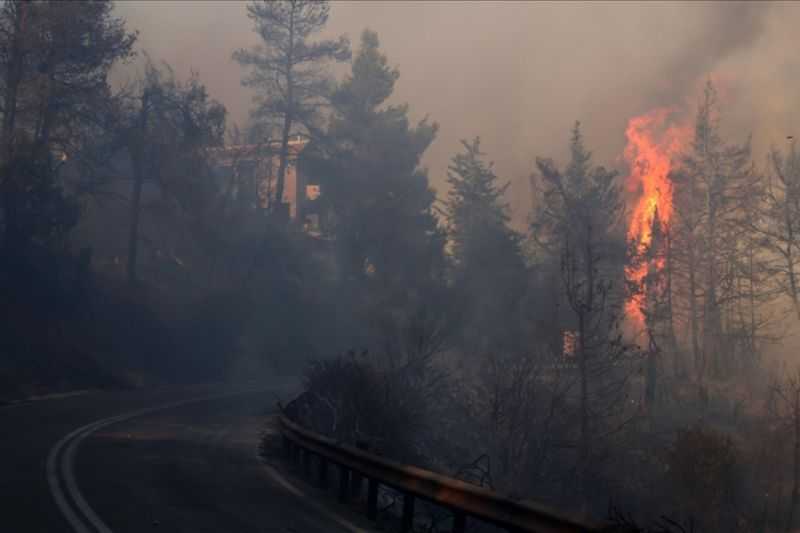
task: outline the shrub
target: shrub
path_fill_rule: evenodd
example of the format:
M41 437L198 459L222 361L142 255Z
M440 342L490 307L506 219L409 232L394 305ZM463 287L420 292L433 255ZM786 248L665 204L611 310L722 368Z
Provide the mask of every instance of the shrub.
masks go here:
M398 460L413 461L418 458L419 439L426 427L425 405L417 391L404 380L401 371L381 370L368 360L365 354L357 355L352 352L335 358L312 361L305 374L305 392L286 408L285 412L301 424L313 430L350 444L354 444Z
M736 494L740 486L740 478L738 454L733 441L730 437L716 430L700 427L694 427L679 431L673 444L668 451L666 463L668 483L675 498L678 508L696 517L704 517L704 525L713 530L729 530L729 520L735 519Z

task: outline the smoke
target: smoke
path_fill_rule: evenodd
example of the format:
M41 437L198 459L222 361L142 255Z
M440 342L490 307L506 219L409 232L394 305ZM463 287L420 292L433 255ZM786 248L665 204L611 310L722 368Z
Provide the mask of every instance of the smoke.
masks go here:
M602 3L354 2L334 1L327 35L348 34L355 44L364 26L377 30L390 61L401 73L394 101L409 103L415 119L428 114L441 125L440 134L425 158L433 185L442 192L449 158L460 149L459 140L479 135L500 176L512 182L509 197L517 224L522 226L531 204L527 179L536 156L545 155L564 160L570 125L578 118L598 163L620 167L626 120L657 106L678 105L691 111L697 101L697 90L710 75L722 88L725 128L739 141L752 132L758 151L781 140L800 117L791 107L800 86L800 56L796 52L796 28L800 19L800 4L732 3ZM117 3L117 11L141 31L140 46L154 58L169 61L180 76L196 69L212 95L227 105L233 122L245 123L252 96L239 85L242 70L230 58L232 50L257 43L242 2L127 2Z
M698 81L712 74L722 61L739 51L750 49L758 40L762 34L772 6L768 4L736 3L723 4L715 3L708 6L699 14L702 20L701 31L688 35L678 51L667 59L667 63L663 70L664 76L655 78L658 81L651 90L650 100L655 104L670 106L692 94Z

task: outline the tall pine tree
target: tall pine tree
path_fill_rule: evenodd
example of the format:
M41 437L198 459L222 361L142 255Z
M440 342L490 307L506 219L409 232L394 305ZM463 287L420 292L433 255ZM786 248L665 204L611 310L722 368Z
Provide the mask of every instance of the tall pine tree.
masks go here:
M349 41L343 36L336 40L312 40L326 25L330 11L330 2L315 0L255 0L247 6L248 15L262 41L261 45L249 50L236 50L233 58L250 71L241 83L257 91L253 116L259 124L257 129L270 136L261 143L276 139L280 142L278 173L274 199L269 204L274 207L281 206L283 201L285 176L289 161L289 140L292 135L314 132L319 127L322 109L330 89L330 83L324 69L325 64L334 61L344 61L350 58Z
M371 279L384 285L412 287L420 281L440 275L442 239L432 208L435 196L429 185L427 171L419 166L421 157L435 137L438 126L424 119L415 126L410 125L407 105L386 105L400 73L389 66L386 56L380 52L377 33L367 30L362 33L360 49L353 62L351 74L342 81L333 95L334 112L327 135L308 149L308 165L314 175L322 177L322 198L331 215L325 230L335 239L340 273L343 279L358 280Z
M457 294L463 299L459 308L464 310L465 345L483 352L494 350L506 351L521 347L521 303L526 284L526 270L520 247L520 236L509 227L508 207L502 198L510 183L500 185L491 165L484 162L478 137L471 142L462 141L464 151L454 156L448 170L448 181L450 188L446 205L446 213L453 260L453 279Z
M575 343L573 352L578 368L578 395L576 409L578 432L576 439L579 494L588 499L591 487L591 475L601 457L602 437L608 435L626 413L625 382L628 371L624 363L628 348L621 340L620 323L625 292L621 289L622 283L625 247L621 227L624 206L615 172L591 165L591 154L585 147L578 122L571 135L570 149L571 159L565 170L561 172L551 159L537 158L539 199L532 218L532 233L543 252L561 264L561 289L572 315L564 326Z

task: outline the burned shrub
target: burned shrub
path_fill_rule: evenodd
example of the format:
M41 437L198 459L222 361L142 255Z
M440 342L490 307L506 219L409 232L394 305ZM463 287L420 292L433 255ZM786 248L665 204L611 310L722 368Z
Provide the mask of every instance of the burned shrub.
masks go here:
M284 412L303 426L346 443L357 445L373 452L400 460L412 461L418 458L419 439L426 426L425 406L421 395L403 376L402 370L385 370L379 368L367 358L366 353L358 355L351 352L337 358L312 361L305 373L305 392L286 408Z
M738 453L734 442L728 435L713 429L702 427L692 427L678 432L674 442L666 454L666 480L671 489L670 493L674 496L676 507L683 510L691 516L702 517L706 527L712 530L732 530L730 521L735 519L737 494L741 479Z

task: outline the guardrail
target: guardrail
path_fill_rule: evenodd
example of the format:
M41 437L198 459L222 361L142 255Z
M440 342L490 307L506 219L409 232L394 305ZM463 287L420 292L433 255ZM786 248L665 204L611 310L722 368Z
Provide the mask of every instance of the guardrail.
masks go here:
M546 533L609 532L618 530L611 525L576 520L540 505L508 499L492 491L426 470L385 459L348 445L342 444L303 428L281 415L279 421L285 451L292 462L301 464L306 475L311 476L313 463L317 469L317 483L327 489L330 465L337 466L339 484L338 493L339 501L344 503L352 498L361 496L363 479L367 481L367 515L372 521L377 518L378 489L382 485L393 488L403 494L401 532L406 533L413 527L415 499L420 498L450 509L453 513L452 533L465 533L468 516L513 532Z

